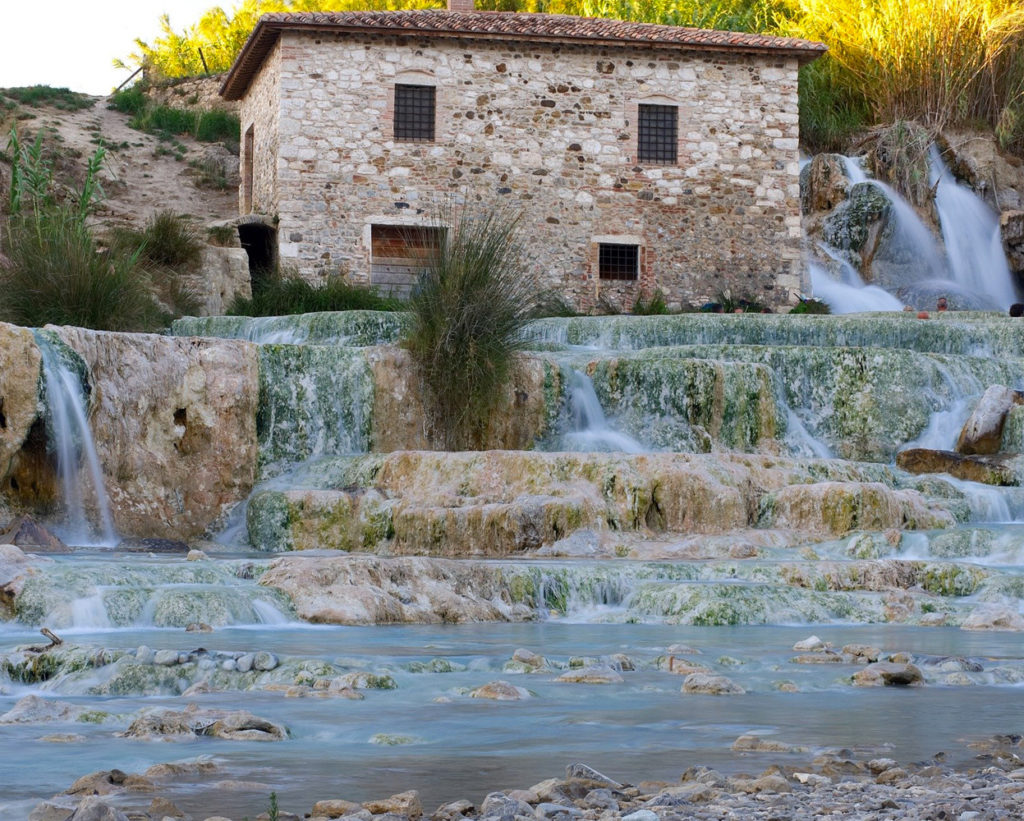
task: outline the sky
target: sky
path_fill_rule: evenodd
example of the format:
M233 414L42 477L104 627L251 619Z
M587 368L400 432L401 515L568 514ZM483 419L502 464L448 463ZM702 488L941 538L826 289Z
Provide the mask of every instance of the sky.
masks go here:
M44 84L99 95L108 93L130 76L131 70L115 69L112 64L115 58L126 59L133 52L136 37L150 42L160 33L159 16L168 13L174 30L180 31L197 22L205 10L220 4L230 11L237 4L231 0L61 0L0 0L0 88Z

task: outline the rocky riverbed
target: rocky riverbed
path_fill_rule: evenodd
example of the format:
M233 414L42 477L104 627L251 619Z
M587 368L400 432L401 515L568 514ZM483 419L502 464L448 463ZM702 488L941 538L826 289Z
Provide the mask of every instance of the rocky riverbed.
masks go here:
M564 776L548 778L531 786L494 791L476 801L460 798L443 803L432 812L425 809L415 789L357 803L341 797L319 797L303 806L280 806L275 795L268 796L267 810L256 817L256 821L343 819L347 821L461 821L613 821L673 821L677 819L805 819L829 817L848 819L958 819L962 821L991 821L1019 817L1024 781L1020 735L1008 734L969 743L976 756L976 766L962 771L944 765L945 753L939 750L931 760L899 763L888 756L861 750L824 750L811 757L805 749L750 735L738 736L732 747L739 755L759 749L781 754L778 762L761 771L728 776L699 764L684 771L676 782L644 781L634 784L621 783L581 763L567 765ZM160 794L164 782L199 776L216 780L218 766L205 761L158 764L137 775L118 770L93 772L77 780L66 791L30 810L29 821L232 821L221 814L188 814Z

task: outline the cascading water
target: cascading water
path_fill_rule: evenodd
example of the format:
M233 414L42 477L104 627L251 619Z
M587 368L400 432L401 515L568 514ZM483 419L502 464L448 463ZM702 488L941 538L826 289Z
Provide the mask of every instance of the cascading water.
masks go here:
M941 295L959 298L961 303L984 308L1004 310L1017 298L1002 245L997 217L983 200L968 188L959 184L943 162L937 148L932 146L930 156L930 180L936 192L935 201L945 252L941 249L932 233L911 205L888 184L867 176L858 158L844 157L845 172L852 185L869 184L884 193L889 203L892 235L888 241L903 249L903 254L914 261L912 269L902 274L898 287L899 292L907 291L908 298L931 299ZM855 271L853 280L843 268L841 281L837 282L823 268L811 263L812 292L829 304L835 314L869 310L899 310L903 304L893 296L887 305L874 286L866 286ZM820 251L835 261L839 257L833 249L821 246Z
M53 528L66 543L78 546L115 546L118 542L103 481L103 477L87 417L87 399L79 376L62 357L55 344L42 332L36 331L35 336L42 358L49 444L56 456L64 519ZM90 522L87 510L90 506L94 512L94 521ZM84 460L85 474L81 469Z
M948 259L950 278L966 292L987 298L993 308L1004 310L1017 300L1008 263L1003 249L998 217L984 201L968 188L959 184L943 161L937 147L933 145L930 150L930 182L935 191L935 202Z
M569 383L569 404L571 415L571 429L562 436L562 445L566 450L585 451L615 451L629 453L640 453L648 450L641 443L624 433L615 430L609 425L596 393L592 380L585 374L577 370L572 370Z
M867 286L853 268L847 262L842 265L844 273L850 272L853 276L850 280L841 282L833 279L822 266L812 262L809 266L812 291L816 298L828 304L833 314L856 313L870 311L901 311L904 305L899 299L878 286Z

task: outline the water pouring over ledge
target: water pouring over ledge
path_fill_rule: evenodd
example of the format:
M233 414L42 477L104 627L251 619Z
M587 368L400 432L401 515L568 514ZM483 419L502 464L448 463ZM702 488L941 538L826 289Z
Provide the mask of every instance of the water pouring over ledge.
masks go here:
M48 450L55 452L64 519L53 528L64 542L71 545L91 547L114 547L119 542L113 523L100 465L88 421L87 400L80 377L45 332L35 331L34 335L41 354L47 415ZM94 512L94 521L90 521L88 511L90 507Z
M878 189L889 202L890 242L902 248L912 262L887 289L890 294L922 307L931 307L939 296L949 296L954 304L1004 311L1018 299L1001 241L998 217L983 199L956 180L934 145L930 149L929 176L933 189L943 248L913 207L892 187L881 181L868 177L858 157L843 157L843 168L852 185L868 184ZM841 279L837 282L821 267L811 262L811 291L836 313L847 313L869 310L899 310L895 304L887 304L877 291L879 286L865 284L857 271L852 279L843 264ZM835 249L825 246L818 249L833 261L842 259Z

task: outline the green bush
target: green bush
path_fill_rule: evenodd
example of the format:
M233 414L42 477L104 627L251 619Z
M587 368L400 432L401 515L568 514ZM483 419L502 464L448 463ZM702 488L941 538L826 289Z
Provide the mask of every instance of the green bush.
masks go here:
M340 277L329 278L324 285L316 286L297 276L277 274L263 279L256 285L251 299L236 297L227 311L228 315L251 316L276 316L328 311L365 310L392 311L403 307L399 300L382 296L373 289L350 284Z
M501 402L512 374L516 353L523 345L522 329L536 314L540 292L525 263L524 253L517 237L518 217L497 209L474 214L463 208L461 212L441 214L441 225L449 225L447 240L431 255L428 268L410 301L411 322L402 343L411 354L425 388L425 397L438 444L448 450L482 447L492 411Z
M660 290L656 290L649 299L644 300L642 296L637 298L632 310L633 315L668 315L670 312L663 294Z
M148 104L148 100L141 85L135 85L131 87L114 93L109 99L108 108L128 114L137 115L141 114Z
M827 315L832 312L828 304L820 300L814 299L805 299L801 298L800 302L789 312L792 314L802 314Z
M223 110L197 111L161 105L145 104L140 110L136 111L130 123L131 127L150 133L173 136L188 135L200 141L238 143L240 138L240 123L237 116Z
M0 90L0 95L7 98L28 106L50 105L63 111L75 111L90 108L94 105L95 100L87 95L78 92L74 92L64 87L59 88L43 85L37 85L28 87L13 87Z

